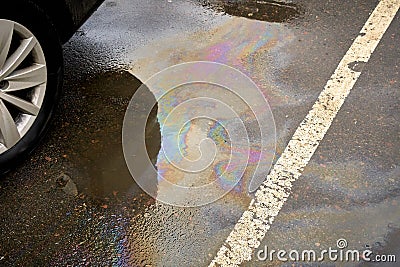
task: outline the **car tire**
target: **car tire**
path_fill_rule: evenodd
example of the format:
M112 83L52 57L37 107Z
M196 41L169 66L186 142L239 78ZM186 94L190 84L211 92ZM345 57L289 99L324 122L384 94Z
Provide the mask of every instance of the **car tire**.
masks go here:
M44 11L30 1L14 0L1 4L0 15L0 121L0 158L0 175L8 171L33 151L45 134L48 125L57 104L62 86L63 68L62 46L55 28ZM21 55L26 43L27 50L33 47L29 53L22 61L17 68L7 74L10 70L13 62L18 62L11 56L15 54ZM9 44L9 52L2 58L2 51ZM7 33L11 28L12 26L12 34ZM15 127L11 124L14 119ZM27 74L29 70L32 74ZM22 102L16 98L24 100Z

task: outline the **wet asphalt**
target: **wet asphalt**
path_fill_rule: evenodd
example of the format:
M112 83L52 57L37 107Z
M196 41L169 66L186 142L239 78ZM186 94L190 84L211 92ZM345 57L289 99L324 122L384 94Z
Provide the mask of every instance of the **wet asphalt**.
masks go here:
M116 0L105 2L65 46L65 83L63 96L48 135L35 152L16 169L0 179L0 266L207 266L251 200L252 195L240 187L216 202L197 208L178 208L157 202L143 191L131 177L124 161L121 142L123 118L130 99L140 85L157 72L171 65L196 60L209 60L233 66L252 78L269 101L275 120L277 136L277 148L274 160L279 157L297 127L310 109L332 73L376 5L378 1L287 1L283 2L257 1L240 2L219 0L145 1ZM378 253L395 254L400 262L400 216L399 125L400 17L398 13L377 48L318 149L299 180L294 184L293 191L259 248L266 246L272 249L325 249L335 246L337 239L346 238L350 248L361 250L368 246ZM161 144L160 128L155 109L147 124L146 143L151 159L155 165ZM255 258L244 266L293 266L288 263L260 261ZM397 264L347 263L347 265L392 266Z

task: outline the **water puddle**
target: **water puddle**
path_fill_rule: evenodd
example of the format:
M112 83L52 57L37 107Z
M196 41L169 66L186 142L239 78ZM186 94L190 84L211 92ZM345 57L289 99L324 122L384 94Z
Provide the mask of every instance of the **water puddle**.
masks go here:
M126 108L132 96L142 83L132 75L126 72L106 72L85 80L77 85L66 87L67 94L64 106L66 110L62 110L63 121L62 130L65 137L63 145L65 150L68 172L73 176L81 193L97 198L103 198L111 195L133 194L135 195L142 192L134 182L126 166L122 148L122 124ZM161 139L157 117L157 105L151 113L146 125L146 145L150 159L155 164L161 143ZM154 95L149 90L142 101L154 103Z
M278 22L276 23L286 22L299 16L301 12L300 8L296 4L283 2L273 1L253 1L255 0L247 1L223 0L200 0L201 4L205 7L212 9L218 12L222 12L234 16L245 17L245 18L269 22Z

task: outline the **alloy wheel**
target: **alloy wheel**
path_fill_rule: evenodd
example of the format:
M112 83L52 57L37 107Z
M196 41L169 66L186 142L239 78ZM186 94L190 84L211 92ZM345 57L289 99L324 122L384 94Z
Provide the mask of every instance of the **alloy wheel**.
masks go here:
M25 26L13 21L0 19L0 154L4 153L20 141L33 125L38 115L42 105L46 91L47 77L47 71L45 57L44 53L37 39Z

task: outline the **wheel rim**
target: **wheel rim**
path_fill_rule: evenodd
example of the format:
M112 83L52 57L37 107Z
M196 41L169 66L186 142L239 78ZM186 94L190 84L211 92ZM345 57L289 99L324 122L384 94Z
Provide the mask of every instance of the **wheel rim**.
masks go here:
M36 38L27 28L20 24L13 21L0 19L0 154L4 153L20 141L33 125L40 111L46 91L47 77L47 71L44 53L39 43Z

